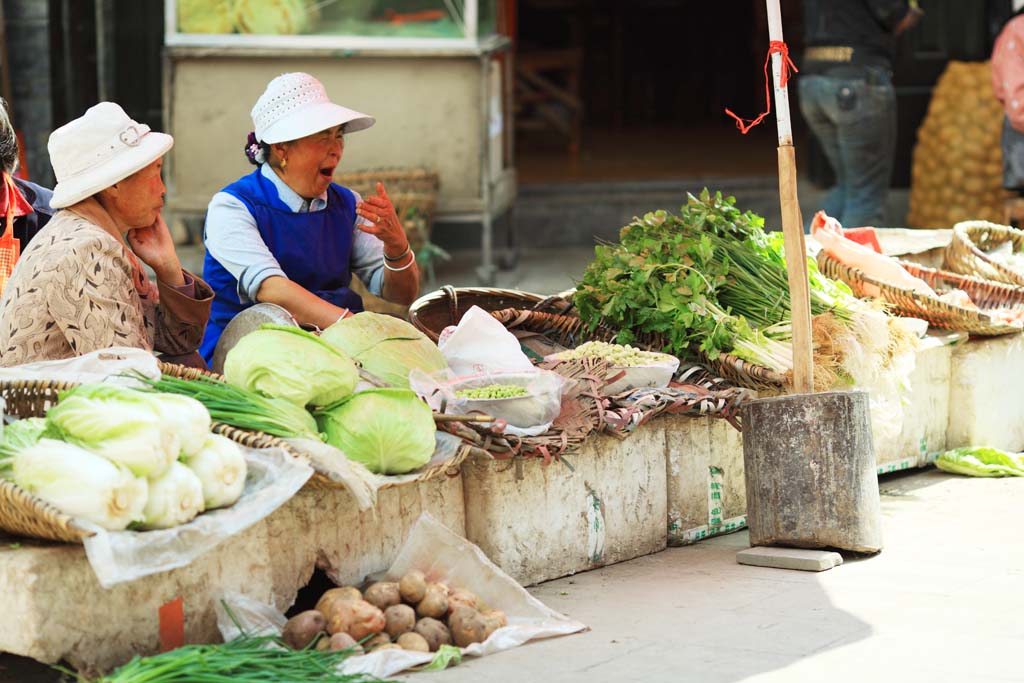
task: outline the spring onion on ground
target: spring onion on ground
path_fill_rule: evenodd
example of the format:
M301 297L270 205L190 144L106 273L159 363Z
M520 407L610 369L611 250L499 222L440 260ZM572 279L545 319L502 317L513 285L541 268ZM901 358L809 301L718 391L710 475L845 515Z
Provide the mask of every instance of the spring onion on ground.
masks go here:
M191 381L167 375L156 381L138 374L132 376L160 392L190 396L205 405L213 420L246 430L259 431L279 437L299 437L322 441L313 416L304 409L284 400L270 398L211 377L201 376Z
M243 635L227 643L212 645L189 645L150 657L136 657L109 675L96 680L95 683L304 683L369 683L380 680L363 674L339 674L336 667L350 655L350 651L316 650L312 647L302 650L294 650L284 646L278 638Z

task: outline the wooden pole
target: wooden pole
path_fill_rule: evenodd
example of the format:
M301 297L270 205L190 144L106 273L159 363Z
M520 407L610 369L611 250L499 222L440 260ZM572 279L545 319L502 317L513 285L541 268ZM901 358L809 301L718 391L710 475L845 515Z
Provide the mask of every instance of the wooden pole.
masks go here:
M778 138L779 189L785 252L790 290L793 339L793 388L795 393L811 393L813 389L813 353L808 275L803 225L798 198L795 153L793 143L788 94L788 87L782 86L783 54L772 53L772 63ZM779 0L766 0L770 41L784 41Z

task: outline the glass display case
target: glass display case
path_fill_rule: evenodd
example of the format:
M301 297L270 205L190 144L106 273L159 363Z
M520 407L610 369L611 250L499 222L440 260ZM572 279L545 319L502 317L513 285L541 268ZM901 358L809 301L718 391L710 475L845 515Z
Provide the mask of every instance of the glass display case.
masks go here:
M423 49L474 50L497 35L497 0L168 0L166 4L166 42L168 46L322 48L359 50L417 48Z

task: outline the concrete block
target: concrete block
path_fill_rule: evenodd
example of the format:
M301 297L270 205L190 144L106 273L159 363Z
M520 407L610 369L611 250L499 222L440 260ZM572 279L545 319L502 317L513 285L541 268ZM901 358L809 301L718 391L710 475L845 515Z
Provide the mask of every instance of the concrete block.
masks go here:
M1011 451L1024 451L1024 335L1016 334L997 337L972 340L953 348L947 447L990 446Z
M915 367L910 376L910 390L901 393L902 413L901 428L886 437L875 434L875 453L880 472L891 471L890 465L921 466L927 463L930 455L945 450L950 411L950 385L952 373L953 347L938 340L929 339L916 355Z
M412 525L424 511L429 513L457 534L466 533L461 479L445 477L379 491L377 505L372 509L359 511L347 490L306 487L282 508L283 514L273 515L268 521L269 554L275 559L272 566L275 603L282 611L293 603L297 591L308 582L315 568L319 567L335 582L342 585L360 582L368 575L386 570L394 560Z
M429 512L459 535L465 530L461 482L457 476L381 490L376 508L359 512L346 490L306 488L262 522L224 542L186 567L103 590L98 584L81 545L39 543L28 541L0 543L0 593L5 614L0 621L0 650L50 663L66 660L78 669L96 671L118 666L135 654L153 654L159 649L159 607L181 595L184 599L186 643L218 642L214 605L218 595L226 591L237 592L286 611L318 565L338 582L351 583L389 567L409 529L422 512Z
M741 529L746 526L746 498L743 463L742 435L725 420L706 417L668 416L657 420L665 426L667 447L668 545L685 545L708 537Z
M545 467L540 459L519 459L512 461L472 460L462 467L467 539L479 546L490 559L524 586L653 553L666 548L666 480L664 420L653 420L622 441L606 435L592 437L579 452L566 456L569 466L555 462Z
M272 560L267 551L267 524L262 521L205 554L187 567L152 576L104 590L97 582L81 545L26 542L0 544L0 593L3 597L4 616L0 621L0 650L50 663L66 660L74 667L85 670L104 670L123 663L135 654L150 654L159 651L159 607L180 596L184 599L185 639L187 643L212 642L219 639L214 611L215 597L224 591L235 591L267 603L273 598Z
M827 570L842 564L844 559L839 553L831 551L776 547L753 547L737 552L736 557L739 564L755 566L818 572Z

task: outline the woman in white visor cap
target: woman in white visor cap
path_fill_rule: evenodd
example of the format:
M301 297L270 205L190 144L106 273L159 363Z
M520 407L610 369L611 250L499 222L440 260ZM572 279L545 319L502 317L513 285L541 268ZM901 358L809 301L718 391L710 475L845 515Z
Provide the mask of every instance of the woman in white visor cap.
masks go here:
M331 180L343 156L345 135L371 127L375 119L331 102L321 82L306 73L287 73L272 80L251 111L255 129L246 144L246 156L259 168L216 193L209 206L204 230L206 247L204 277L214 289L215 298L201 352L209 363L225 326L240 312L258 302L274 303L287 309L298 322L325 328L343 317L363 310L361 297L350 288L352 274L357 275L370 292L392 302L410 304L418 295L418 273L409 242L382 184L377 183L377 196L364 199Z
M173 143L173 139L131 119L118 104L103 101L50 135L48 148L57 183L49 204L59 211L32 240L17 263L0 299L0 365L9 366L30 362L68 358L115 346L136 347L165 354L165 360L202 366L197 351L206 325L213 294L205 282L183 270L161 212L165 189L161 176L162 159ZM151 283L139 260L154 270L157 284Z

